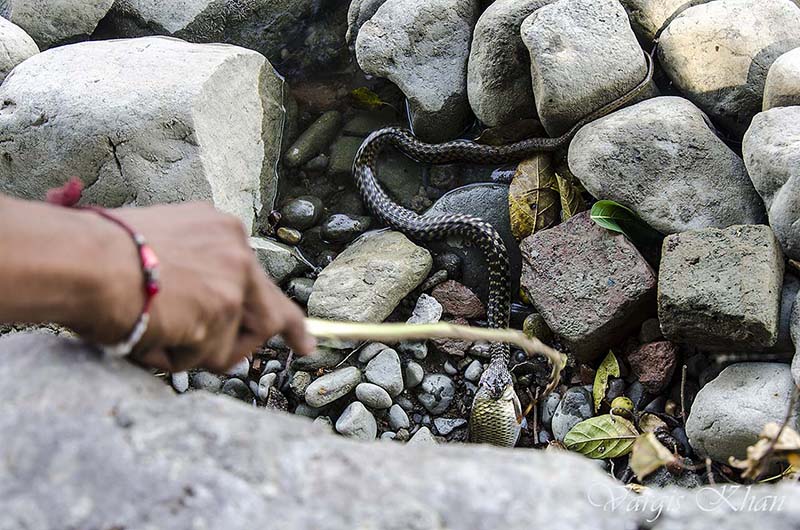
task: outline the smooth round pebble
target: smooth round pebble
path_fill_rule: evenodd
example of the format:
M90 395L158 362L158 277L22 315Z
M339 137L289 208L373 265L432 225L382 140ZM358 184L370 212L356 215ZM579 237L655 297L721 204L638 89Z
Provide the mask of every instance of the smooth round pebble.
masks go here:
M289 384L290 389L296 397L303 399L306 391L312 380L312 377L310 373L303 371L297 371L292 377Z
M267 361L263 370L262 375L270 373L275 373L279 372L283 369L283 365L280 360L274 359L270 359L272 360Z
M243 358L235 365L229 369L226 373L226 375L244 380L248 378L250 367L250 362L248 358Z
M397 433L389 431L385 431L387 432L382 433L380 437L381 440L393 440L397 437Z
M257 394L260 400L265 400L268 398L270 388L274 385L277 379L277 373L266 373L259 379L258 386L258 390Z
M326 416L318 416L311 422L315 425L323 426L333 432L334 426L333 422L330 417Z
M253 395L248 385L238 378L231 378L224 383L221 390L222 393L249 403L253 400Z
M347 437L363 440L371 440L376 438L377 434L377 424L374 417L361 402L355 401L349 405L343 412L335 424L336 431Z
M392 399L388 392L381 387L371 383L360 383L355 390L355 394L357 399L367 406L374 409L386 409L392 406Z
M294 414L314 419L320 416L320 409L310 406L305 403L300 403L296 408Z
M483 372L482 364L477 360L473 360L469 365L465 371L464 376L467 380L474 382L478 382Z
M419 385L422 381L425 375L424 370L421 365L415 362L411 361L406 365L405 372L405 384L406 388L413 388Z
M378 342L374 342L368 344L363 347L359 353L358 360L362 363L367 363L380 353L390 347L382 343Z
M442 374L428 374L424 378L421 384L421 391L418 397L423 406L432 414L440 414L446 411L452 402L455 392L455 386L451 378Z
M583 387L573 387L566 392L555 411L552 418L551 423L553 434L558 441L562 442L569 431L578 423L591 417L593 413L592 394Z
M561 396L558 392L553 392L546 397L541 406L541 420L544 425L549 426L551 425L552 418L561 400Z
M191 386L194 388L204 390L215 393L219 392L223 386L223 382L222 378L215 374L205 371L193 372L190 377Z
M313 279L302 277L297 278L293 278L287 283L286 290L288 296L303 305L307 305L307 304L315 283Z
M449 375L456 375L458 372L457 368L449 361L445 362L444 367L445 372Z
M295 229L284 227L280 227L277 231L277 237L282 241L290 245L297 245L302 239L302 233Z
M307 388L305 394L305 400L311 406L319 408L333 402L349 393L361 382L361 373L359 369L355 367L346 367L324 375L311 383Z
M182 393L189 389L189 376L187 371L183 371L179 372L172 373L170 377L172 386L178 393Z
M410 426L410 422L407 414L401 406L395 404L391 406L388 412L388 420L390 427L396 431L402 429L408 429Z
M438 433L443 436L447 436L456 429L466 426L467 420L463 418L436 418L433 422L435 428Z
M408 442L408 445L435 445L437 441L428 427L421 427L411 438Z
M402 391L404 387L402 369L399 357L395 350L391 349L385 349L376 356L367 364L364 374L368 381L382 387L393 397L399 395Z
M323 203L319 198L312 196L302 196L287 202L281 209L281 224L286 227L298 230L305 230L315 225L320 220L323 208Z

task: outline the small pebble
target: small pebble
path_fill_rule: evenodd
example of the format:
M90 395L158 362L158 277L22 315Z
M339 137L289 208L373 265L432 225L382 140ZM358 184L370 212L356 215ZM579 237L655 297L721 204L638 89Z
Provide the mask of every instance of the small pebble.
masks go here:
M374 409L386 409L392 406L392 399L388 392L379 386L371 383L361 383L356 386L355 392L356 398L367 406Z
M349 405L342 413L335 425L336 431L347 437L363 440L371 440L376 438L377 434L377 424L374 417L361 402L355 401Z
M316 262L318 267L323 268L327 267L337 256L337 253L331 250L327 250L320 252L317 256Z
M313 381L307 388L305 394L305 400L311 406L319 408L333 402L351 392L361 382L361 373L359 369L355 367L346 367L324 375Z
M413 410L414 406L412 401L405 396L402 395L395 398L395 402L402 407L405 411L409 411Z
M554 392L547 396L541 405L541 420L544 425L550 426L553 415L561 399L561 394Z
M408 356L412 356L416 359L421 360L426 358L428 354L428 347L426 341L404 341L398 344L398 350Z
M221 390L223 383L222 378L217 375L210 372L202 371L192 373L190 377L191 387L198 389L205 390L210 392L217 393Z
M418 397L421 404L432 414L440 414L444 412L449 408L455 394L455 386L451 378L442 374L429 374L424 377L420 387L421 391Z
M445 362L445 363L443 368L448 375L456 375L458 372L457 368L449 361Z
M315 282L313 279L300 277L301 278L293 278L287 283L286 292L288 296L303 305L307 305Z
M437 443L435 438L428 427L421 427L408 442L408 445L434 445Z
M552 440L552 436L549 432L545 430L541 430L539 433L539 443L542 444L547 444L551 442Z
M389 347L382 343L378 342L370 343L363 347L359 353L358 360L362 363L367 363L384 350L388 349Z
M322 225L322 235L325 240L335 243L348 243L354 240L358 236L370 228L371 218L362 216L354 217L344 214L334 214L327 219Z
M476 342L468 349L468 354L473 357L487 358L491 357L490 347L489 343L483 342Z
M563 442L566 435L576 424L593 416L592 393L583 387L574 387L566 391L554 413L551 422L553 434L558 441Z
M402 391L404 387L402 369L399 357L395 350L389 348L382 351L370 361L365 368L364 375L368 381L384 388L393 397L399 395Z
M303 169L309 172L315 173L319 173L324 172L327 168L329 164L329 158L326 154L321 154L308 161L303 167Z
M605 398L610 402L614 400L614 399L623 395L625 390L625 383L623 379L617 378L611 378L608 380L608 384Z
M421 365L415 362L411 361L407 365L405 369L405 385L407 389L413 388L419 385L422 381L425 375L424 370Z
M291 366L295 370L301 370L313 372L319 369L323 369L332 368L338 365L344 359L345 354L339 350L335 350L322 347L318 347L316 351L310 355L297 357L293 361Z
M253 401L253 395L246 383L237 378L231 378L225 382L221 389L221 393L225 394L249 403Z
M300 166L312 159L329 147L336 136L340 128L342 119L341 113L337 111L329 111L323 114L304 131L298 138L287 150L284 159L286 166L291 168Z
M380 437L381 440L394 440L397 436L396 432L387 431L383 433L382 433Z
M473 360L469 365L465 371L464 376L468 380L474 382L478 382L483 372L483 368L481 362L477 360Z
M659 396L648 403L644 410L647 412L655 413L664 412L664 408L666 403L666 398L663 396Z
M280 227L277 231L277 237L282 241L290 245L295 245L299 244L302 239L302 233L295 229L284 227Z
M403 408L397 404L393 404L388 411L388 421L391 428L395 430L406 429L410 428L410 422L408 416Z
M433 422L435 428L439 435L446 436L455 430L466 425L468 420L461 418L436 418Z
M310 373L303 371L296 371L292 377L288 386L296 398L303 399L306 391L312 380L312 377Z
M248 377L250 369L250 363L249 359L245 357L227 371L226 375L244 380Z
M305 403L299 403L296 408L294 414L311 418L317 418L320 414L320 409L310 406Z
M326 416L318 416L313 420L313 424L316 425L322 426L332 431L334 427L333 422L330 417Z
M189 377L188 372L184 371L180 372L176 372L171 374L171 385L178 393L182 393L188 390L189 386Z
M460 279L462 274L462 261L461 257L454 253L442 253L434 257L434 266L437 270L440 269L446 270L449 278L455 280Z
M397 431L397 435L395 439L395 440L403 442L408 441L410 437L410 434L408 429L400 429Z
M262 375L272 373L276 373L280 372L283 368L283 364L279 360L275 359L270 359L272 360L267 361L263 370Z
M280 209L281 217L281 224L286 227L297 230L305 230L312 227L320 221L323 209L323 204L321 200L314 196L302 196L288 202Z
M640 410L645 406L646 393L645 389L639 381L634 381L629 385L625 395L630 398L634 405L636 410Z
M257 394L260 400L265 400L268 398L270 388L274 385L277 378L277 373L265 373L259 380L258 385L258 389Z

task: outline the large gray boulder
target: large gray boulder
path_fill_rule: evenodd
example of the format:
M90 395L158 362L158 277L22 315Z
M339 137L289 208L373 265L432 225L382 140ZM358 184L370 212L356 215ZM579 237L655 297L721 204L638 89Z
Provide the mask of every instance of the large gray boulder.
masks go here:
M800 217L800 129L800 106L774 108L756 115L743 140L742 151L749 176L767 208L769 222L785 253L791 259L800 259L800 227L797 222Z
M650 528L656 530L719 528L742 530L753 528L790 528L800 515L800 489L790 483L724 491L650 490L643 498L628 490L590 460L562 451L507 450L483 446L446 445L441 446L356 442L336 436L304 419L249 406L231 398L198 391L179 396L150 374L123 361L103 361L76 342L53 337L24 335L0 339L0 530L84 528L190 529L203 528L249 529L256 528L347 530L357 527L429 530L468 528L603 530ZM769 502L772 495L783 500L781 511L741 512L719 502L721 493L736 506L743 502Z
M780 55L800 45L800 7L790 0L717 0L689 8L673 20L662 34L659 47L659 58L665 72L680 91L722 125L733 135L739 137L745 132L755 114L761 110L764 86L769 68Z
M364 235L353 243L322 271L314 285L308 304L309 315L325 319L364 322L380 322L390 315L402 299L421 283L427 276L432 266L432 258L427 250L414 244L400 232L382 231Z
M769 69L765 84L762 109L766 111L774 107L793 106L800 105L800 46L780 56Z
M467 88L469 101L476 117L488 126L497 126L536 116L536 110L530 72L530 58L527 49L520 36L521 23L537 9L555 0L495 0L481 15L474 29L468 67Z
M788 364L774 363L739 363L725 368L718 377L704 386L696 396L686 423L686 431L691 445L700 456L707 456L717 461L727 463L729 457L744 458L748 446L756 442L759 434L766 423L773 422L782 423L788 412L794 384ZM788 426L798 429L798 410L796 408Z
M721 229L711 228L668 236L664 241L658 281L658 313L663 335L670 340L712 348L763 349L775 345L778 339L782 289L784 274L784 258L771 228L764 225L743 225Z
M0 18L0 45L3 51L0 55L0 82L1 84L8 74L20 63L39 52L38 46L28 34L18 26L3 18Z
M628 12L632 27L637 34L648 41L652 41L660 30L664 29L674 17L687 8L710 1L711 0L619 0Z
M24 29L42 50L58 45L88 38L94 31L100 21L105 17L115 0L5 0L0 3L0 15Z
M531 301L552 331L561 336L573 352L584 359L590 359L607 350L610 345L626 336L653 312L657 279L654 272L632 243L624 236L601 227L591 220L588 212L582 212L556 227L534 233L521 243L523 262L521 284Z
M689 101L678 97L659 97L644 101L595 121L580 130L570 145L568 159L571 171L595 198L614 200L630 208L652 227L666 234L707 227L724 227L734 224L756 224L764 219L763 204L747 174L743 161L709 128L705 115Z
M425 141L438 142L451 139L463 131L470 124L471 114L467 96L467 66L473 27L478 15L478 0L387 0L360 29L356 42L356 54L359 65L368 74L387 78L398 86L408 98L412 123L415 133Z
M31 199L43 199L47 190L76 175L86 183L85 202L111 207L203 200L210 201L219 209L237 215L251 231L256 214L263 208L270 210L277 190L275 167L279 154L283 118L282 82L261 54L229 45L197 45L170 38L151 37L139 39L91 42L65 46L34 56L17 67L0 88L0 135L4 140L0 146L0 191Z
M630 91L646 77L647 65L642 51L630 26L626 12L617 0L559 0L537 10L524 21L521 28L522 39L530 52L532 79L537 111L543 126L550 136L559 136L587 114L602 107Z

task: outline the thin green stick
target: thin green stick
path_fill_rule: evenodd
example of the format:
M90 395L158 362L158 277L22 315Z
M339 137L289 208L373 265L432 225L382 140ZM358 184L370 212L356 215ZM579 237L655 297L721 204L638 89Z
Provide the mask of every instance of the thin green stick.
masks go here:
M519 330L478 328L441 322L434 324L414 324L392 323L375 324L331 321L307 318L305 322L308 333L320 339L337 341L358 340L368 340L386 342L397 342L407 340L425 340L435 338L461 339L471 341L499 342L512 344L524 350L528 356L541 355L548 359L552 367L550 382L545 390L545 395L554 390L557 385L566 362L566 355L546 345L536 338L529 338Z

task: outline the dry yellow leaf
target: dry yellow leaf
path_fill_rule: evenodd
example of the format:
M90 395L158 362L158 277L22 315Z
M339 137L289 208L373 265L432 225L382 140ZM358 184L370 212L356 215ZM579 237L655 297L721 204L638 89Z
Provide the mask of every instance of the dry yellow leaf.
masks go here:
M512 233L518 241L538 231L554 226L559 221L560 205L557 183L550 154L541 153L523 161L518 165L517 170L509 188L509 209Z
M559 167L556 177L560 198L561 207L563 212L562 219L566 220L588 209L581 192L581 188L579 183L569 170L565 164Z
M800 466L800 434L787 425L781 431L781 425L771 422L764 426L757 442L747 448L747 457L743 460L739 460L733 457L729 457L729 463L732 467L743 470L742 477L754 479L763 474L772 460L786 460L793 466Z
M630 465L639 480L641 480L661 467L673 463L677 457L659 442L654 433L648 432L638 437L634 443L631 456Z

